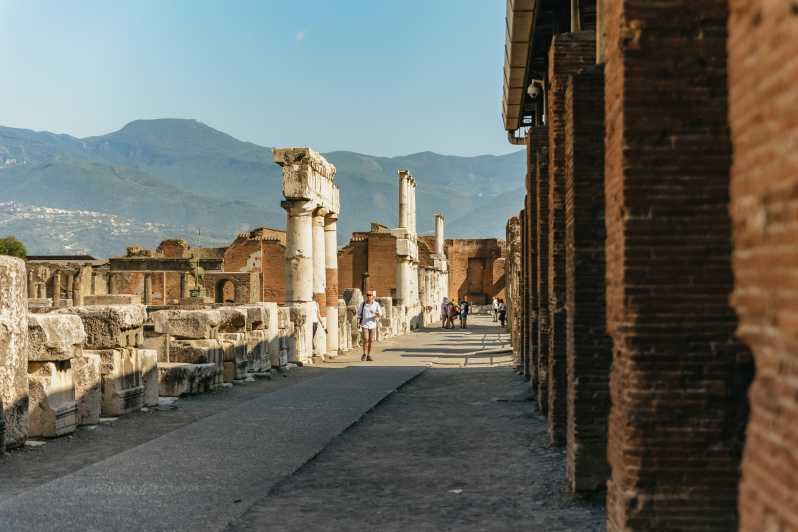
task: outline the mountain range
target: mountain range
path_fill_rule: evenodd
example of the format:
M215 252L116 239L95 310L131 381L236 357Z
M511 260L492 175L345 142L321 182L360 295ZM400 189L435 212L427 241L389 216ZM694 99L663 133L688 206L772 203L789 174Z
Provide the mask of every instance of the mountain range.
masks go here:
M195 120L179 119L137 120L108 135L83 138L0 126L0 236L11 233L24 242L30 254L85 252L100 257L123 255L125 246L136 244L151 248L164 238L184 238L194 245L231 242L236 233L260 226L283 228L286 214L281 208L281 169L272 161L271 148L241 141ZM323 155L337 167L336 182L341 190L342 211L339 220L339 244L345 244L353 231L367 230L372 221L394 227L397 214L397 168L408 168L417 180L417 216L419 233L432 231L434 212L445 213L447 237L502 237L506 218L519 210L523 201L524 152L495 156L458 157L426 152L397 157L380 157L338 150Z

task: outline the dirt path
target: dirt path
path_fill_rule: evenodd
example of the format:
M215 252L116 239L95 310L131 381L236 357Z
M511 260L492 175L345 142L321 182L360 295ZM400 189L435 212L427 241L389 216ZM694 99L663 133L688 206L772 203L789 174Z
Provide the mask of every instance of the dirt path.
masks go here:
M572 498L566 491L563 450L549 448L544 418L536 416L532 403L518 400L526 384L507 367L488 369L431 369L393 395L326 448L313 462L309 463L253 507L228 530L238 532L257 530L306 531L328 530L431 531L585 531L604 530L604 500L586 501Z

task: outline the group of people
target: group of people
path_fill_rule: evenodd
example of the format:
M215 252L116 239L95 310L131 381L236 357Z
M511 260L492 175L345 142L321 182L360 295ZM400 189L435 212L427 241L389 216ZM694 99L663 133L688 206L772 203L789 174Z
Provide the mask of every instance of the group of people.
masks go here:
M503 299L494 297L492 300L492 313L494 322L499 321L502 328L506 327L507 306Z
M442 327L448 329L455 328L454 320L459 318L460 322L460 327L464 329L467 328L467 321L471 305L467 299L460 300L459 304L449 300L448 297L444 297L441 307L441 315Z

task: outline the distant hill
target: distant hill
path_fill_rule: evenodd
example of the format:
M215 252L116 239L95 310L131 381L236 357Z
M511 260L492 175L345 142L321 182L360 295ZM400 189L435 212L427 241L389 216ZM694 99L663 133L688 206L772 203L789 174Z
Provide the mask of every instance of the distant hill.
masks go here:
M111 229L94 219L69 241L70 248L57 249L59 238L43 238L42 227L27 232L25 224L15 218L14 231L32 253L80 250L99 256L122 254L125 245L144 244L134 238L153 240L178 236L195 242L194 234L225 235L231 241L235 233L262 225L284 227L286 213L281 209L280 168L272 162L271 148L241 141L192 119L137 120L108 135L81 138L0 126L0 201L21 203L28 208L48 208L76 212L68 217L73 221L83 211L121 217L133 224L149 224L147 230L130 232L130 242L102 238L102 233ZM514 213L521 207L523 192L517 193L525 169L522 151L500 156L457 157L425 152L398 157L378 157L343 151L324 154L338 168L336 179L342 193L342 211L339 223L339 243L347 242L352 231L367 229L371 220L394 226L397 207L397 168L408 168L418 180L417 200L419 232L432 231L432 214L443 211L447 218L447 236L502 237L506 212ZM64 229L54 220L49 230L55 232ZM0 234L11 232L0 223Z

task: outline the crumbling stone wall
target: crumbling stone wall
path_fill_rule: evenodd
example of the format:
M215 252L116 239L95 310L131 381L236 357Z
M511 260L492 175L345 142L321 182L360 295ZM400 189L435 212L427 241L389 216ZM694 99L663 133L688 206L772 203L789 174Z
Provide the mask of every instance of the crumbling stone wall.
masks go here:
M367 237L359 236L355 234L349 244L340 251L338 256L339 276L339 288L342 290L348 288L361 288L362 274L368 271L368 246Z
M726 103L726 0L651 2L620 0L606 3L601 21L606 20L606 134L607 320L614 348L608 450L612 473L608 486L608 522L610 530L735 530L739 456L734 435L737 414L734 379L735 361L745 350L735 338L736 318L728 303L732 288L730 222L728 213L730 152Z
M612 345L606 330L605 255L604 184L604 87L603 66L595 66L581 71L569 79L565 95L565 127L564 136L565 176L564 185L566 304L567 325L566 340L567 393L567 475L572 492L603 489L609 474L607 451L609 400L609 373L612 360Z
M540 332L538 313L539 296L538 289L538 261L537 257L538 221L537 181L539 172L538 165L546 162L540 160L547 157L548 135L548 130L546 126L536 126L529 129L527 140L527 153L526 198L524 212L524 254L525 266L524 283L526 287L524 298L525 315L524 320L524 340L526 357L528 366L525 372L530 378L530 386L533 393L537 395L540 384L538 371L539 361L538 345Z
M549 225L548 204L549 172L548 168L549 160L549 152L547 143L541 142L536 142L537 152L535 171L535 207L536 217L530 221L534 226L530 229L534 231L535 277L535 306L537 321L537 338L532 339L535 344L535 352L537 382L536 397L539 411L545 415L548 410L548 394L549 386L548 382L550 342L549 343L550 327L548 272L549 264L549 244L548 229Z
M756 376L750 390L750 421L748 425L739 496L740 529L752 532L763 530L798 530L798 504L795 466L798 462L798 433L795 429L798 416L798 344L795 333L795 273L797 265L794 245L798 240L795 205L798 194L798 104L796 82L798 78L798 9L794 2L754 0L732 0L729 27L729 73L730 123L734 148L731 188L734 237L735 306L740 319L739 333L752 349L756 365ZM752 359L741 357L737 360L736 374L740 385L746 384L754 372Z
M0 453L5 448L16 447L23 444L28 433L28 379L27 375L28 355L28 336L26 284L27 280L25 264L21 259L0 255L0 322L0 407L0 435L5 435L0 441Z
M595 63L595 36L592 31L573 33L564 33L553 36L549 51L548 132L550 167L548 194L548 254L549 319L548 396L548 415L550 440L555 445L565 444L567 411L566 388L566 324L565 231L564 200L566 159L565 154L565 92L569 77L580 69Z

